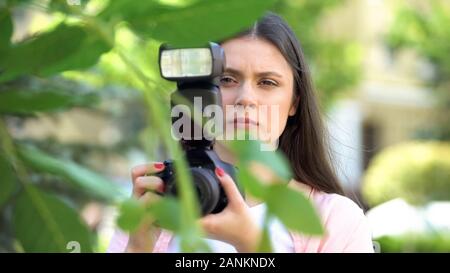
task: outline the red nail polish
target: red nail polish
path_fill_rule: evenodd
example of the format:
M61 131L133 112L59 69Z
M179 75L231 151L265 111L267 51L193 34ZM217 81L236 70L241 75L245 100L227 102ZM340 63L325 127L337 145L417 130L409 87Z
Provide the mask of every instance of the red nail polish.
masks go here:
M219 167L216 167L216 171L215 169L217 175L220 177L223 177L225 173L223 169Z
M154 163L154 167L157 169L162 169L164 166L164 164L162 163Z

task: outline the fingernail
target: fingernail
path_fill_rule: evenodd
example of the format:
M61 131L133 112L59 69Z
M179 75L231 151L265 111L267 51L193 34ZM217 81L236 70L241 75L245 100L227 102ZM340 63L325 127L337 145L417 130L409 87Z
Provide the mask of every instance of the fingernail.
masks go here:
M223 169L219 167L216 167L215 172L216 170L216 174L220 177L223 177L225 173Z
M162 169L164 166L164 164L162 163L154 163L154 167L157 169Z
M158 187L158 189L160 192L165 192L165 184L163 183L159 185L161 186Z

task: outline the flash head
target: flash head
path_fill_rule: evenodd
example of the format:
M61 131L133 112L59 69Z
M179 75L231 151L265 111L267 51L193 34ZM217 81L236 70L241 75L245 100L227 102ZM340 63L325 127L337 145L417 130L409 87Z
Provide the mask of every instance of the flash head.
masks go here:
M209 80L221 75L225 64L225 55L223 49L218 44L210 42L207 47L189 48L174 48L167 44L162 44L159 49L159 62L161 75L165 80L180 82L187 82Z

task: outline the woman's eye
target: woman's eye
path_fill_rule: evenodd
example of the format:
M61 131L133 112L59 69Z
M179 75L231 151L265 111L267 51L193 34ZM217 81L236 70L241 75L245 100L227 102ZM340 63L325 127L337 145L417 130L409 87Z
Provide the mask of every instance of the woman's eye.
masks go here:
M266 86L278 86L278 83L272 80L263 80L259 82L261 83L259 84Z
M233 78L225 76L223 76L222 78L221 76L220 83L225 85L234 84L232 83L236 82Z

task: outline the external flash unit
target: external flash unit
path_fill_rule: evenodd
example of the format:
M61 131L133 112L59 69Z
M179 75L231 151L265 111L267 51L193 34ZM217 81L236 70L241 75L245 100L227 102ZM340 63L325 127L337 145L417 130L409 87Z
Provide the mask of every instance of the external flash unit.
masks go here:
M223 49L218 44L210 42L208 47L198 48L173 48L166 44L164 44L160 47L159 54L160 72L162 77L170 81L175 81L179 83L198 81L209 81L214 78L221 75L225 62L225 55Z

